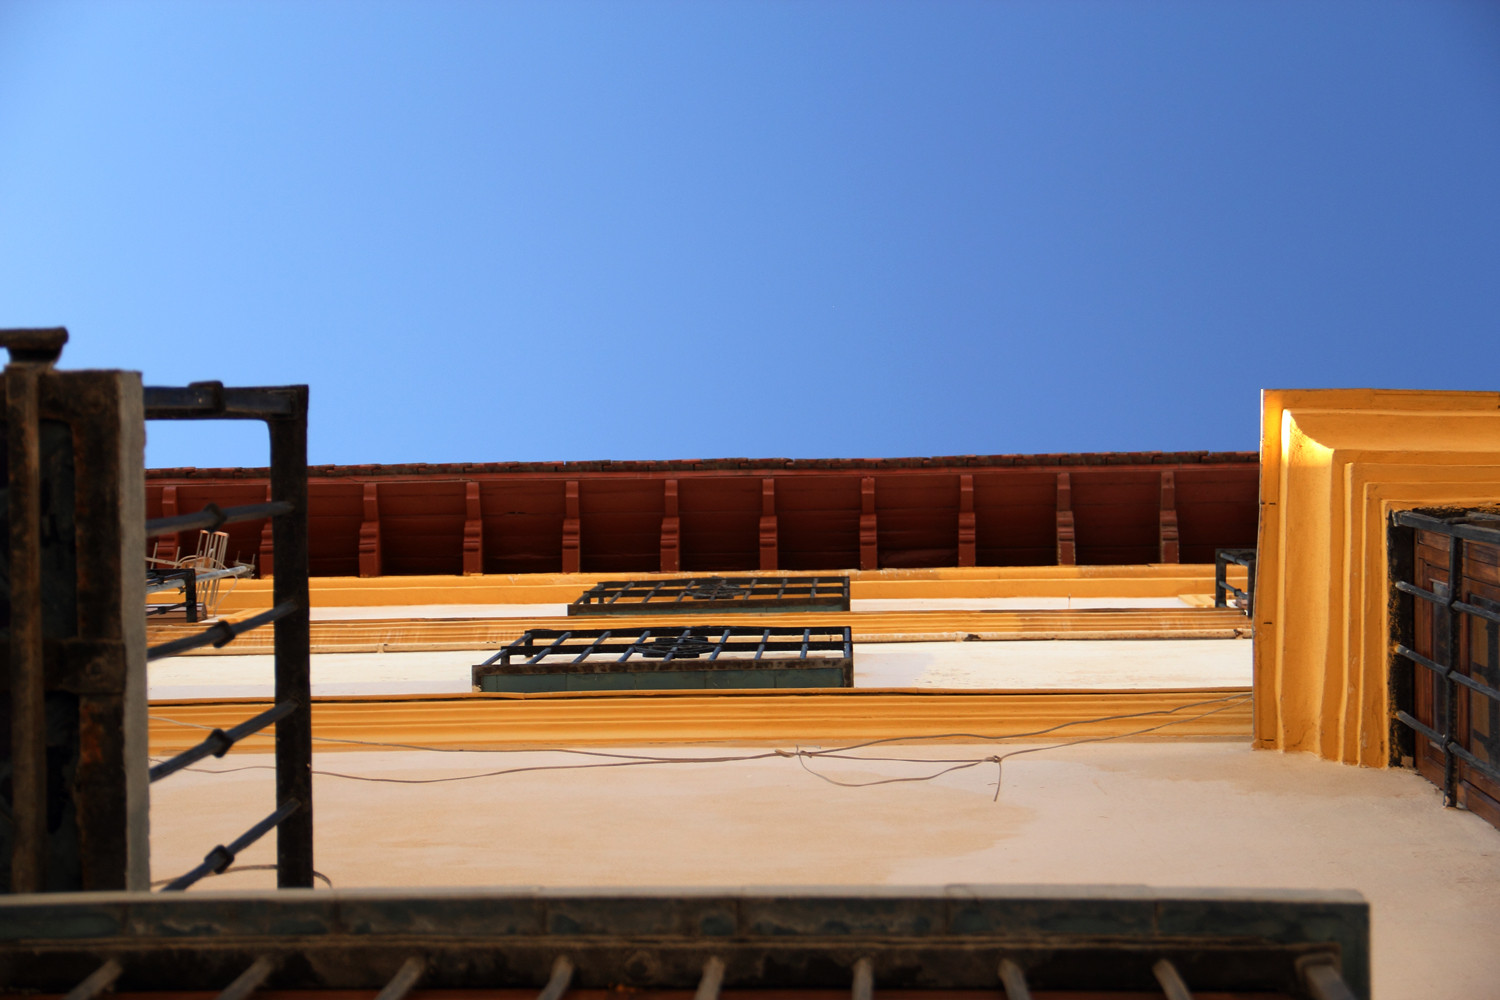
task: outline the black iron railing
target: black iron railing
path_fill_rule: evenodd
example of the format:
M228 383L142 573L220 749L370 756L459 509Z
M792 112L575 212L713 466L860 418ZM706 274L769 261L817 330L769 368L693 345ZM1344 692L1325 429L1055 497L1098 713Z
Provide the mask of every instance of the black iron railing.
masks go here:
M850 585L848 576L831 577L706 577L629 581L607 581L596 584L567 607L570 616L776 611L780 612L850 610Z
M688 627L554 630L532 629L472 669L474 689L484 691L532 691L659 687L847 687L853 684L853 631L847 627L738 627L709 625Z
M1256 549L1222 548L1215 551L1215 607L1236 607L1241 609L1253 620L1253 613L1256 573ZM1243 566L1247 569L1247 585L1244 590L1230 584L1227 579L1227 567L1232 564ZM1231 594L1234 599L1232 603L1228 598Z
M1472 543L1488 548L1491 560L1500 552L1500 517L1483 511L1444 516L1410 510L1392 513L1388 548L1391 566L1392 606L1391 684L1394 709L1392 757L1415 756L1413 734L1429 739L1442 755L1442 787L1446 806L1458 806L1459 762L1493 782L1500 783L1495 755L1500 749L1492 730L1487 741L1465 739L1460 725L1465 718L1500 719L1500 688L1472 672L1475 665L1466 651L1472 648L1466 637L1483 628L1492 648L1500 644L1500 605L1471 593L1464 581ZM1431 590L1417 585L1414 554L1416 530L1447 538L1448 546L1447 580L1435 581ZM1434 625L1430 656L1416 650L1414 599L1431 604ZM1424 671L1435 684L1431 720L1416 716L1415 680ZM1500 670L1492 655L1483 668L1492 679ZM1487 760L1472 752L1475 744L1486 750Z
M812 891L685 888L610 894L577 890L344 893L246 894L231 903L214 896L121 894L71 898L42 909L24 899L0 899L0 957L10 990L57 994L114 984L122 994L225 990L219 997L244 1000L251 990L342 990L399 1000L413 989L482 991L529 988L539 1000L559 1000L567 990L665 991L712 1000L741 991L816 990L853 1000L889 995L1028 997L1053 995L1185 998L1197 995L1369 1000L1368 906L1356 893L1076 887L1061 895L1045 887L974 885L927 890L830 887Z
M148 648L148 660L177 654L206 644L221 647L243 632L274 622L275 708L226 732L217 730L203 743L153 768L150 779L158 780L210 754L221 755L240 738L275 724L276 810L228 846L215 846L199 867L172 881L166 889L182 889L209 874L224 871L238 852L274 828L278 830L277 879L279 888L313 886L313 827L312 823L310 645L307 495L307 387L227 388L214 381L179 388L145 388L145 415L148 420L249 419L265 421L270 433L270 501L223 510L211 504L196 513L148 521L148 537L196 529L213 531L225 524L271 518L274 608L237 623L217 622L198 634Z

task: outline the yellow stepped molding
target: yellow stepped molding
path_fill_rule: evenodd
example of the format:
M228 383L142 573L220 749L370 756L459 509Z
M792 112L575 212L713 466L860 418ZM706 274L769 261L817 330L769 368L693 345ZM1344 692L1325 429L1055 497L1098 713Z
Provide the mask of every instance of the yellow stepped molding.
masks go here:
M503 749L523 747L654 743L848 741L908 736L914 741L968 741L988 737L1048 742L1138 734L1139 738L1250 738L1250 692L1244 687L1161 690L1026 691L954 693L888 689L767 694L756 692L587 692L547 695L356 696L314 698L313 713L314 751L388 749L371 743L443 748ZM149 734L152 755L174 754L197 743L213 728L228 728L270 707L270 702L257 699L153 701ZM272 736L267 732L242 740L235 752L271 750Z
M1076 609L1072 610L759 613L660 616L421 619L368 619L313 622L310 629L313 653L423 651L497 648L513 641L528 629L647 629L716 626L773 627L851 627L856 642L1157 639L1229 639L1250 637L1250 623L1241 612L1229 609L1184 608L1180 609ZM201 655L237 655L273 652L273 629L263 628L244 634L223 648L202 647L191 652ZM204 626L173 623L149 625L148 640L154 645L197 633Z
M1328 759L1382 768L1389 763L1389 591L1385 525L1392 510L1431 506L1478 506L1500 500L1500 393L1361 390L1268 390L1262 395L1261 500L1255 631L1256 745L1312 752Z

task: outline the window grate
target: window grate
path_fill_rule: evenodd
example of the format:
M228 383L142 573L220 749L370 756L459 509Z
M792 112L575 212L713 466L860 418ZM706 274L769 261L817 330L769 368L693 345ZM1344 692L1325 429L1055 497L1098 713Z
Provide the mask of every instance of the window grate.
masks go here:
M1389 546L1393 628L1391 678L1394 712L1392 745L1398 757L1405 757L1442 787L1446 806L1466 806L1500 826L1500 638L1500 585L1494 582L1494 566L1500 553L1500 518L1490 513L1472 511L1453 516L1402 510L1392 514ZM1418 533L1446 540L1445 566L1432 566L1429 556L1417 557ZM1430 609L1418 614L1418 602ZM1419 562L1429 568L1420 573Z
M848 576L831 577L700 577L657 580L609 581L596 584L567 607L569 616L581 616L680 613L693 614L742 611L772 611L791 612L829 610L846 611L850 609Z
M853 684L852 630L846 627L740 627L716 626L560 630L532 629L471 670L475 691L527 693L548 691L707 688L849 687Z

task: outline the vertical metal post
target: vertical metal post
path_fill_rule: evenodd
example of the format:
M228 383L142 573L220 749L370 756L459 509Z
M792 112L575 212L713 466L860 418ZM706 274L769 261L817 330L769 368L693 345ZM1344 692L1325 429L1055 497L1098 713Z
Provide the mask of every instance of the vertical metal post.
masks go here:
M1457 713L1458 686L1452 679L1460 659L1461 616L1454 604L1462 600L1463 540L1453 535L1449 535L1449 562L1447 604L1447 650L1442 664L1445 669L1443 695L1446 707L1446 724L1444 728L1444 797L1446 806L1457 805L1456 756L1451 752L1458 730Z
M1227 594L1225 586L1227 578L1227 561L1223 550L1215 550L1215 608L1227 607Z
M12 743L12 811L14 835L11 863L11 891L23 893L41 892L44 881L46 849L46 745L43 665L40 524L40 443L38 401L39 366L14 362L5 369L8 465L10 572L9 596L11 617L9 642Z
M307 482L307 387L297 387L293 415L269 419L272 501L291 501L295 511L272 519L274 558L273 603L294 602L297 609L274 623L275 702L294 701L298 708L276 724L276 779L278 808L293 799L302 806L278 826L277 879L278 888L313 887L313 827L309 612Z
M1394 652L1396 645L1414 649L1415 597L1396 588L1396 582L1416 583L1415 568L1415 530L1398 524L1393 515L1387 531L1388 589L1390 594L1388 627L1392 652L1388 656L1388 674L1392 720L1390 724L1390 766L1401 766L1403 756L1415 758L1417 746L1415 732L1402 723L1395 715L1395 711L1405 711L1412 715L1416 713L1415 694L1417 666Z

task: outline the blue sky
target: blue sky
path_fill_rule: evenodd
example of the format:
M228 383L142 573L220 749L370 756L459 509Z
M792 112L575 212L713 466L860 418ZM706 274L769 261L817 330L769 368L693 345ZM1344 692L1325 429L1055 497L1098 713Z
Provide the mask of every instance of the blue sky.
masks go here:
M1422 2L826 2L31 3L0 3L0 325L68 325L65 366L138 368L150 384L308 382L312 391L311 461L348 463L721 457L827 457L1106 450L1255 449L1260 388L1326 386L1500 389L1500 4ZM253 426L150 424L149 465L264 464L265 435Z

